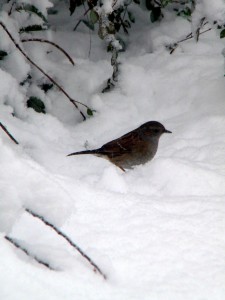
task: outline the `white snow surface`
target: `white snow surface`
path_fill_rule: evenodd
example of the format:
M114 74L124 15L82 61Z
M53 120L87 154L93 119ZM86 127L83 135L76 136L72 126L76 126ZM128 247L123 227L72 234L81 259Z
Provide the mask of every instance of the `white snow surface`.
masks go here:
M51 22L57 26L53 18L61 18L62 22L51 34L51 39L65 48L75 60L76 66L72 66L62 54L54 49L46 60L43 54L49 46L35 43L38 63L56 78L73 97L96 110L95 115L83 123L80 115L66 98L55 89L49 92L44 100L48 114L39 114L25 107L26 100L23 91L14 78L4 70L0 70L0 120L19 142L19 146L13 143L4 132L0 129L0 231L0 300L62 300L221 300L225 299L225 101L224 59L221 54L224 44L214 29L202 35L197 45L194 39L182 42L171 56L164 46L169 41L179 40L191 31L190 23L182 19L165 18L159 26L150 28L148 16L144 19L144 12L139 12L143 18L141 31L138 25L134 23L127 51L120 54L121 70L118 85L111 93L101 93L105 80L111 76L110 56L97 36L92 34L90 55L90 35L85 25L81 25L78 31L73 32L74 22L62 8L60 15L53 16ZM125 173L107 161L93 156L82 156L66 157L69 153L87 148L96 148L150 120L161 121L172 134L164 135L160 140L158 152L152 161ZM80 254L50 228L26 212L24 208L31 209L59 228L87 253L107 276L107 280L103 279ZM6 234L15 239L35 256L48 262L56 271L49 270L18 250L4 238ZM26 45L27 52L33 46ZM43 76L34 72L37 77Z

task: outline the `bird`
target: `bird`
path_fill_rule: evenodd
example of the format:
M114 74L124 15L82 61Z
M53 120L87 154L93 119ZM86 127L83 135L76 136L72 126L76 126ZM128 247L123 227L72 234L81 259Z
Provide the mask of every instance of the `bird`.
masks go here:
M134 166L144 164L153 159L156 153L158 148L158 144L160 136L164 133L173 133L166 129L160 122L154 121L150 121L143 124L139 127L129 132L124 135L105 144L101 147L93 150L87 150L71 153L66 156L68 156L89 154L104 158L108 160L115 165L125 172L125 169L133 169Z

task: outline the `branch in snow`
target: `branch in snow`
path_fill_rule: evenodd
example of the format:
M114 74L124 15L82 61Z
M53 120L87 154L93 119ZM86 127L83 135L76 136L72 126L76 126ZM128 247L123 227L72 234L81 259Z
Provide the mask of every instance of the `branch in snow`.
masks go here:
M166 47L169 51L170 49L170 54L172 54L178 46L178 44L188 40L194 38L194 37L193 33L189 33L186 37L178 41L173 44L167 45ZM199 32L199 35L203 34L211 30L213 28L209 28L201 32Z
M25 254L33 259L40 264L45 266L46 267L51 270L56 270L50 266L49 263L45 262L44 261L40 259L36 256L32 254L26 249L22 246L14 239L8 236L5 236L5 239L15 246L17 248L24 252Z
M93 7L89 7L84 13L82 17L79 18L79 20L75 26L73 30L74 31L76 31L77 27L79 26L82 21L82 19L92 8Z
M16 1L13 1L12 3L9 11L8 13L9 17L12 13L13 8L16 3Z
M5 132L14 143L18 145L19 143L9 132L5 126L0 122L0 126Z
M195 32L195 37L197 42L198 42L201 28L207 23L204 24L205 18L204 16L203 19L202 17Z
M107 279L106 275L101 271L101 270L93 261L87 254L85 254L83 250L78 246L67 236L54 225L52 224L48 221L42 216L38 214L27 208L25 208L25 211L34 217L39 219L40 220L46 225L52 228L56 233L62 237L74 248L91 264L94 268L94 271L99 273L104 279Z
M93 114L93 110L86 105L76 100L72 99L66 91L51 77L42 69L35 63L31 60L27 54L25 53L12 36L11 34L6 27L1 21L0 24L5 31L8 35L16 47L30 63L34 66L51 81L54 85L58 87L58 88L69 100L76 108L79 112L83 118L83 120L86 120L86 116L83 113L79 108L77 104L79 104L87 108L87 113L88 115L92 115Z
M115 28L113 23L108 20L108 15L102 11L99 15L99 30L98 34L100 38L104 40L108 43L108 47L110 47L112 52L111 63L111 64L113 68L113 72L112 77L108 79L107 84L107 85L102 91L103 93L108 91L115 86L116 82L118 81L119 67L119 63L117 59L119 50L121 50L122 46L120 44L119 40L116 39L115 34Z
M74 61L72 59L66 51L61 47L55 43L44 39L35 38L32 38L28 39L22 39L21 42L34 42L32 41L36 42L35 41L37 42L48 43L54 46L62 52L64 53L64 54L68 59L71 63L73 65L75 65Z

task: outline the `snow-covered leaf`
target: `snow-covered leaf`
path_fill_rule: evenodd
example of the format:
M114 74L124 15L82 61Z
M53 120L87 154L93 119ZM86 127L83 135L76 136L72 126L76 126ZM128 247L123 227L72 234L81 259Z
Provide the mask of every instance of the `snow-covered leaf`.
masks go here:
M225 36L225 29L223 29L220 33L220 38L224 38Z
M17 9L16 10L20 12L20 11L24 11L30 13L36 14L38 16L45 22L47 22L47 20L45 16L36 8L36 6L26 3L22 4L21 6L17 7Z
M22 33L25 32L40 31L46 30L47 28L43 26L39 25L28 25L30 26L20 28L20 31L18 32Z
M98 23L99 17L98 13L94 10L91 10L90 15L90 22L91 20L92 24L95 24L97 21Z
M150 17L152 23L153 23L159 20L159 19L161 15L161 8L159 7L155 7L151 10Z
M8 54L6 51L0 50L0 60L3 60Z
M42 100L36 97L32 96L27 100L27 107L33 108L36 112L41 113L45 113L45 106Z
M135 18L133 13L129 11L128 10L128 14L129 20L133 23L135 23Z

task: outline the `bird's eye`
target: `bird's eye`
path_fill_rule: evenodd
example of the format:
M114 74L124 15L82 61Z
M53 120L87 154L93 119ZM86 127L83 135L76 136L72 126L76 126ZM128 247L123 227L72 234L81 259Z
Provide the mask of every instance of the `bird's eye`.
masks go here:
M154 133L158 133L160 131L158 129L154 129Z

